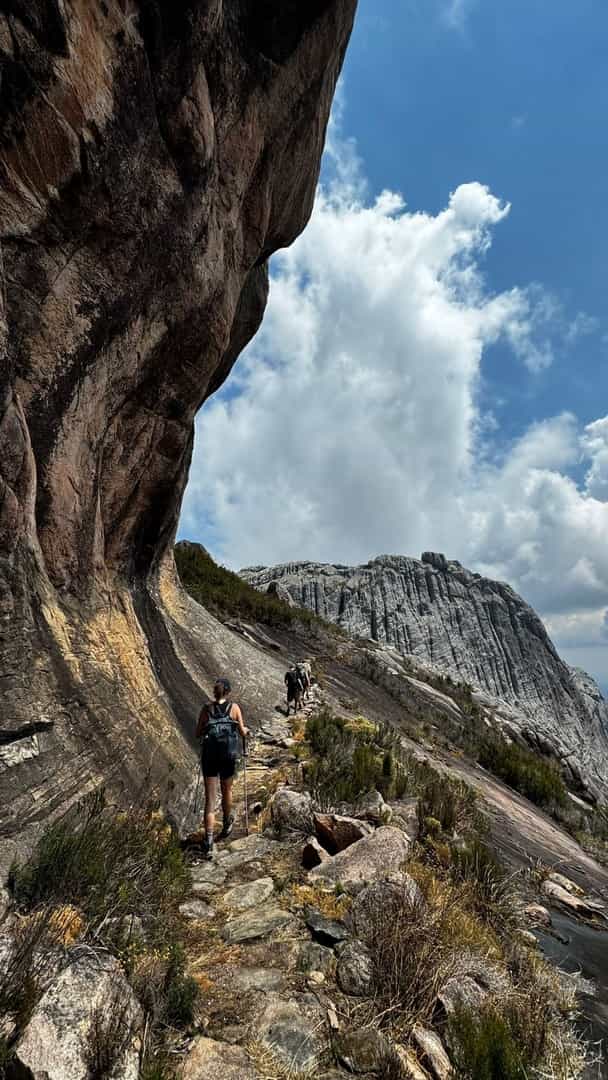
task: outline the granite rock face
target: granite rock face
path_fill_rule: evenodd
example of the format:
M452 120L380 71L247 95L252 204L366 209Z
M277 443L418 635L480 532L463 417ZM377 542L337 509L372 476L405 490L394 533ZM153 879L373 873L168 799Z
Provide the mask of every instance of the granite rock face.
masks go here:
M608 793L608 706L591 677L561 661L538 615L507 584L482 577L437 553L425 553L420 560L403 556L381 556L358 568L302 562L242 571L242 577L263 591L273 582L288 590L294 602L337 624L355 636L374 640L404 656L469 684L477 691L480 705L496 715L505 725L522 733L538 750L555 752L571 771L593 794L605 798Z
M215 667L215 657L200 654L185 668L186 640L194 616L178 624L176 612L184 609L171 568L171 549L191 458L194 414L223 381L261 320L266 300L268 256L297 237L310 215L331 100L353 20L356 0L312 0L310 4L209 0L108 0L100 1L14 0L0 12L0 553L0 801L14 813L1 827L10 833L27 828L100 782L131 787L149 766L161 775L170 761L183 776L191 755L178 727L190 734L204 667Z

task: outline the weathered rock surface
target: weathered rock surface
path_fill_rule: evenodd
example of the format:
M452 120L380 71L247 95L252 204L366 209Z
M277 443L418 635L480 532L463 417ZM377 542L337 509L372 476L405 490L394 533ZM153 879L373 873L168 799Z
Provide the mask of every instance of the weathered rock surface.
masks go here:
M430 1070L436 1080L447 1080L453 1072L450 1060L438 1034L420 1024L415 1024L412 1034L413 1039L421 1054L424 1063Z
M352 844L371 833L372 827L365 822L343 815L314 813L314 824L317 836L326 851L333 855L344 850Z
M223 903L228 909L245 910L255 906L262 905L271 897L274 890L274 883L272 878L266 877L247 883L235 886L223 895Z
M307 840L302 851L302 865L307 869L312 869L328 859L330 857L326 849L322 847L316 837L310 836Z
M125 1080L137 1080L139 1072L139 1033L143 1020L140 1008L117 960L109 956L88 955L73 962L60 974L46 991L34 1011L16 1049L16 1061L23 1074L31 1080L85 1080L90 1075L88 1051L90 1046L92 1025L97 1015L101 1023L113 1006L123 1014L123 1044L115 1046L116 1074Z
M313 880L341 883L345 886L358 886L385 876L392 871L399 870L410 853L411 843L403 832L390 826L381 826L370 837L365 837L311 871L309 876Z
M335 1041L335 1050L340 1061L351 1072L356 1074L373 1073L379 1072L383 1062L390 1049L390 1044L380 1031L374 1028L349 1031L339 1035Z
M203 1037L198 1037L184 1062L182 1074L183 1080L202 1080L206 1077L220 1077L224 1080L256 1080L258 1074L256 1069L252 1066L246 1053L242 1048Z
M178 791L194 765L189 746L194 718L220 660L212 638L196 634L204 620L179 594L170 554L192 452L194 416L204 400L222 384L239 353L256 331L266 303L268 256L299 234L310 215L329 110L357 0L317 0L304 6L269 0L260 9L248 0L169 5L163 0L61 4L39 0L14 0L0 15L2 102L0 125L0 239L3 287L0 298L0 674L2 678L0 801L8 809L1 826L7 834L35 831L39 821L99 783L136 790L147 768L159 782L172 763ZM256 650L240 638L244 658ZM253 660L238 669L246 679Z
M265 1009L255 1024L255 1037L270 1047L287 1066L295 1071L310 1069L316 1062L324 1046L319 1011L305 1006L299 1001L282 999L275 994L269 994Z
M374 969L372 957L366 948L359 942L346 942L340 953L337 968L337 981L342 991L348 995L357 996L370 996L373 988L374 976Z
M282 787L276 792L271 801L270 807L273 826L279 834L298 832L309 834L313 829L313 817L312 800L309 792L300 792L287 787Z
M339 920L330 918L324 915L315 908L309 906L305 908L305 921L315 940L323 944L332 946L341 941L345 940L349 935L349 931L343 922Z
M415 905L423 903L423 896L417 883L407 873L393 872L390 876L382 880L373 881L362 889L354 899L349 914L350 920L358 937L365 941L373 929L387 917L407 918L408 914Z
M244 578L262 590L273 580L287 589L295 602L336 623L354 635L394 647L402 655L432 665L434 669L471 684L481 692L480 701L495 711L497 703L504 703L504 723L512 725L540 749L551 749L592 792L608 794L608 705L590 676L562 662L536 613L507 585L470 572L459 563L434 553L425 553L420 560L403 556L381 556L358 568L302 562L241 571ZM458 707L443 694L445 710L458 717ZM433 690L422 683L409 689L422 695ZM414 668L407 675L416 683Z
M261 911L251 910L226 922L222 931L222 935L229 944L241 943L267 936L275 930L293 923L294 919L290 912L277 907L268 906Z

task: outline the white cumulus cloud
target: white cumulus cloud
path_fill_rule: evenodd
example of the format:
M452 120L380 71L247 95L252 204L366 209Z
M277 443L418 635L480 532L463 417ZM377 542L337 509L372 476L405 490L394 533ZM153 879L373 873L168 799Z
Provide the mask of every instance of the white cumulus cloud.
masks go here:
M216 395L199 414L194 458L182 516L181 535L206 540L216 557L235 567L305 558L356 563L382 552L417 554L424 549L441 550L478 570L508 580L549 619L565 640L599 642L608 592L608 416L582 428L568 412L536 424L497 458L498 420L480 411L479 394L485 349L501 340L531 372L552 363L551 324L564 322L553 301L537 286L492 293L483 275L483 260L497 227L504 227L510 208L479 182L460 185L437 215L409 211L400 195L387 191L369 201L354 142L342 143L334 126L328 146L333 179L320 189L310 224L293 247L274 256L270 300L262 328L237 365L228 393ZM583 462L586 473L581 484L572 479Z

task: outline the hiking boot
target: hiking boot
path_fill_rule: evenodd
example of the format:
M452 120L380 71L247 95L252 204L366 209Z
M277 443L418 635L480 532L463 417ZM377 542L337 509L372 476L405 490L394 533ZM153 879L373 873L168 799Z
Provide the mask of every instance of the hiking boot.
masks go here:
M234 813L230 813L224 821L223 827L219 835L218 834L218 839L225 839L232 833L234 826L235 817Z
M205 837L201 846L202 854L204 859L209 860L213 859L213 838L209 838Z

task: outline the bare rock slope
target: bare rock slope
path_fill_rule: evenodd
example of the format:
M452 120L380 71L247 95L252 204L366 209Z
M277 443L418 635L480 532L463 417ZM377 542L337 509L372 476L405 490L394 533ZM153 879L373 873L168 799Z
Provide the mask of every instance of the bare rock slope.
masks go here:
M201 642L179 655L166 597L177 597L170 553L191 457L194 413L221 384L261 320L267 296L267 257L300 233L311 210L330 106L357 0L313 0L308 4L210 0L103 0L16 0L0 7L0 694L0 800L5 808L2 831L24 830L100 780L139 785L148 767L164 772L169 762L185 770L190 753L178 725L188 734L206 670L214 670L218 656Z
M561 661L538 615L507 584L489 580L436 553L423 553L421 560L402 556L381 556L358 568L302 562L243 570L242 577L260 589L286 589L296 603L341 626L349 633L395 647L399 653L431 665L436 670L469 682L478 692L480 703L493 710L499 720L518 729L539 749L552 751L591 792L605 801L608 791L608 705L590 677Z

